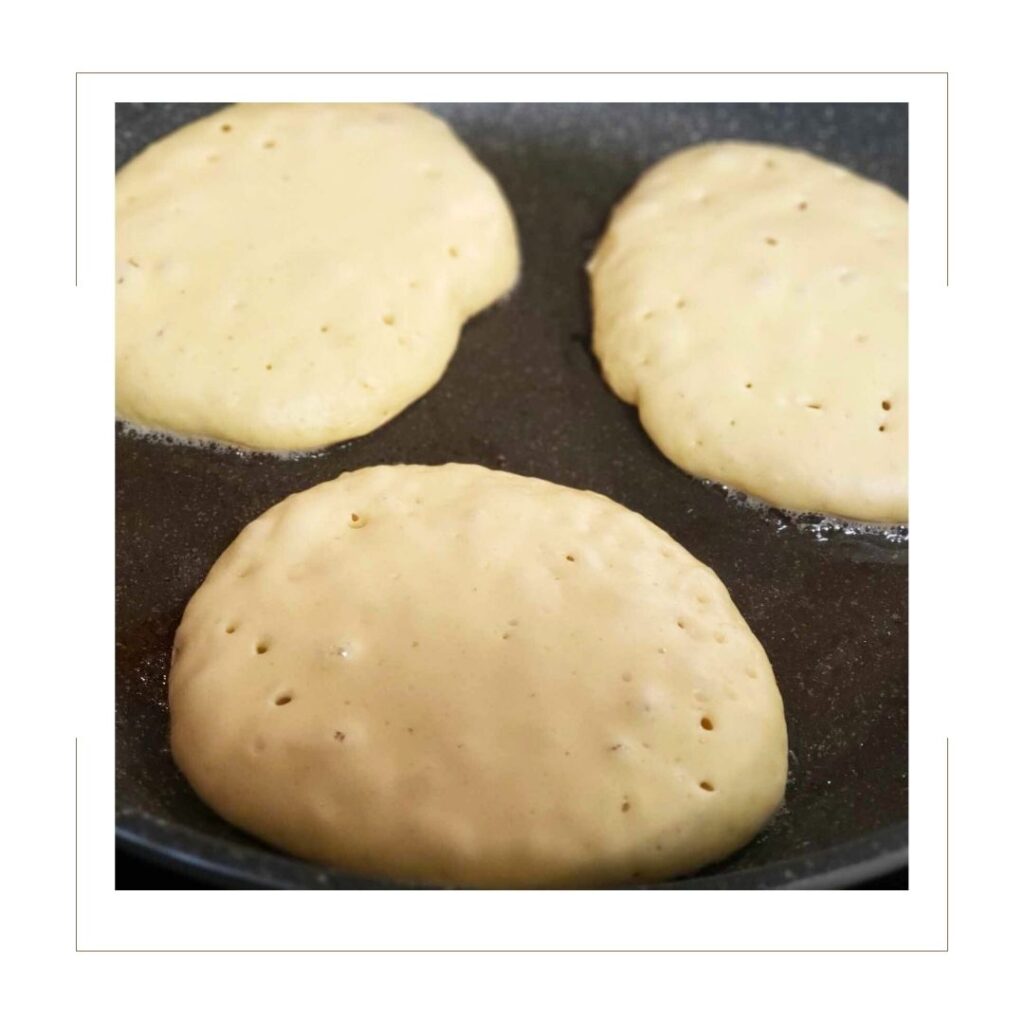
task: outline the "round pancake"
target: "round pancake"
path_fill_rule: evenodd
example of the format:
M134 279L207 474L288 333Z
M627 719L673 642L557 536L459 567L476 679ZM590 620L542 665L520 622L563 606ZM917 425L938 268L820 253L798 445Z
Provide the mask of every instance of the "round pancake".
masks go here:
M674 153L647 171L616 210L590 265L594 315L594 348L607 382L621 399L637 405L641 423L663 454L689 473L726 484L780 507L877 522L907 521L907 203L889 189L806 153L773 146L732 142L703 145Z
M190 602L176 636L169 686L173 757L202 799L229 821L291 853L362 875L403 881L484 886L586 886L672 877L722 858L751 839L780 804L787 774L787 739L781 699L767 657L716 576L655 525L603 496L476 466L382 466L359 470L290 497L252 522L223 554Z
M303 451L364 434L390 419L436 384L453 353L464 321L509 291L518 275L518 249L512 215L496 183L442 121L417 108L398 105L245 104L189 124L149 147L121 170L116 178L117 252L116 371L118 416L146 427L258 449Z

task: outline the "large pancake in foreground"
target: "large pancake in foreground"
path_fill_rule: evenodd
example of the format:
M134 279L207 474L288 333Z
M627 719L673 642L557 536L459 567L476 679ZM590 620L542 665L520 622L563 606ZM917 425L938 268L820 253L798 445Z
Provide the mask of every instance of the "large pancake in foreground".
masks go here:
M594 347L607 382L623 400L637 405L643 427L666 456L689 473L732 486L780 507L877 522L907 521L907 203L894 192L811 155L775 146L718 142L673 153L646 172L617 209L590 264L594 313Z
M169 685L173 757L199 795L227 820L285 850L365 876L422 882L487 886L601 885L672 877L720 859L749 841L781 803L787 772L787 739L782 704L770 663L718 578L651 522L602 496L475 466L373 466L286 498L246 527L215 565L190 602L177 634Z
M512 215L496 183L442 121L417 108L398 105L244 104L192 123L150 146L117 174L117 409L119 417L142 426L259 449L307 450L363 434L388 421L437 382L453 353L464 321L508 292L518 275L518 251Z

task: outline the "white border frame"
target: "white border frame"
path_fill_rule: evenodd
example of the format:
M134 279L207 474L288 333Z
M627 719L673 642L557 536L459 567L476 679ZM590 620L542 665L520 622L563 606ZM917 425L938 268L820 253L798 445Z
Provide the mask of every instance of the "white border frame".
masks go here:
M923 593L934 573L915 570L911 577L910 840L913 866L910 891L802 892L645 891L519 892L371 891L305 892L115 891L114 886L113 802L114 744L109 682L114 674L108 632L92 638L97 685L82 691L75 707L77 824L76 949L281 950L401 949L728 950L940 950L947 947L946 768L943 691L919 683L942 678L941 654L922 643ZM111 152L115 101L301 100L306 101L852 102L891 101L910 103L911 281L911 357L915 389L925 375L915 353L942 335L946 314L946 77L940 73L908 74L188 74L79 74L77 78L77 280L74 313L94 350L112 352L113 314L108 270L114 263ZM915 479L936 454L912 446ZM932 544L926 524L914 532L917 551ZM103 386L112 408L112 382Z

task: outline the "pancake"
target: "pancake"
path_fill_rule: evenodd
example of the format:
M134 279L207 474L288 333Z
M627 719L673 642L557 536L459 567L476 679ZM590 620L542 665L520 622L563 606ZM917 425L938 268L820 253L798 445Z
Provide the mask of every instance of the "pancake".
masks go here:
M380 466L354 471L285 499L248 525L219 559L191 600L177 632L169 685L173 757L201 798L227 820L282 850L362 876L431 884L504 887L609 885L677 876L724 857L749 841L781 804L787 773L787 738L782 703L767 657L718 578L657 526L603 496L476 466Z
M455 349L464 321L508 292L518 275L518 248L512 215L498 185L442 121L419 109L398 105L243 104L182 127L142 152L119 172L116 181L117 230L116 395L118 417L134 424L192 438L212 439L255 450L308 450L368 433L396 415L437 383Z
M643 426L660 451L688 473L725 484L779 507L881 523L907 521L907 203L889 189L809 154L776 146L731 142L697 146L672 154L647 171L615 211L589 267L594 315L594 349L607 382L621 399L636 405Z

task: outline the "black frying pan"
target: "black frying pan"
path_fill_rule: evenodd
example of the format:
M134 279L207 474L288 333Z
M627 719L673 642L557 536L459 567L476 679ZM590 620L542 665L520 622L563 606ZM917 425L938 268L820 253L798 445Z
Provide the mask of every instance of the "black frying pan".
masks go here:
M457 354L437 388L373 434L294 461L164 444L116 432L116 830L122 848L223 885L312 888L377 885L278 854L221 821L192 792L169 758L165 683L172 637L185 604L219 554L246 523L285 496L349 470L378 463L474 462L604 493L663 527L721 577L772 661L785 702L791 745L791 772L785 808L753 843L725 862L669 887L841 887L893 870L907 863L907 546L905 536L852 535L806 516L802 522L732 501L720 488L692 479L661 456L640 427L635 412L606 389L590 351L587 288L583 267L614 204L653 160L688 143L732 137L778 142L808 149L907 193L907 109L905 104L694 105L428 104L446 118L501 183L516 214L523 251L523 278L511 298L466 326ZM117 166L168 131L217 108L217 104L119 104L116 122Z

